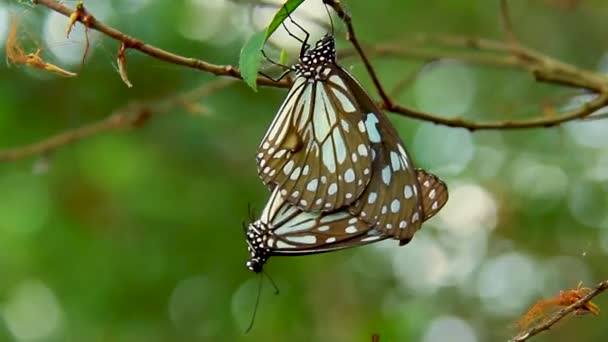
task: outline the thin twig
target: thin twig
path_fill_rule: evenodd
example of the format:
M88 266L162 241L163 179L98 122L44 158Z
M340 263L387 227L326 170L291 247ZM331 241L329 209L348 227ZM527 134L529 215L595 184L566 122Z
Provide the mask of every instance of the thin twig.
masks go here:
M608 280L606 280L601 282L590 292L585 296L573 304L558 311L550 318L527 330L519 334L510 340L510 342L521 342L526 341L530 338L542 332L550 329L554 325L569 314L575 310L581 308L592 299L596 296L608 289Z
M354 28L350 14L344 10L339 0L322 0L328 5L333 8L339 17L343 20L347 27L347 40L349 40L359 55L373 82L383 102L387 108L392 108L392 101L384 89L374 69L358 41L356 37Z
M39 155L44 154L50 151L102 133L113 131L126 130L142 126L149 120L151 116L170 112L178 106L194 102L219 90L223 89L236 82L234 79L218 79L204 84L188 93L177 96L170 96L162 100L149 103L132 103L115 111L108 117L100 121L92 123L73 129L65 131L40 141L27 145L8 149L0 150L0 162L12 161Z
M407 112L407 117L428 121L447 126L465 128L472 131L477 130L499 129L503 130L536 128L556 126L566 122L584 118L601 108L608 105L608 93L603 93L593 100L582 105L578 108L562 113L551 118L545 118L541 117L525 120L510 120L486 122L474 122L458 118L453 119L437 117L427 113L407 108L403 108L398 105L394 105L390 112L397 113L402 113Z
M185 57L162 49L146 43L140 40L126 34L97 20L91 13L86 23L87 27L99 31L105 35L125 44L126 48L137 50L154 58L178 65L186 66L192 68L204 71L220 76L229 76L237 78L242 78L239 70L231 65L216 65L203 60ZM33 4L42 5L56 12L69 17L74 11L58 2L51 0L32 0ZM279 87L289 87L291 83L288 79L279 82L275 82L264 77L258 77L257 84ZM81 17L76 19L84 24Z
M548 118L542 117L524 120L509 120L489 122L473 122L460 118L450 119L436 114L420 111L394 103L386 93L377 76L375 70L364 53L355 35L351 17L344 9L339 0L324 0L325 3L332 7L347 26L347 38L361 58L381 98L380 108L407 117L432 122L453 127L459 127L471 130L494 129L516 129L546 127L555 126L565 122L584 118L591 114L598 109L608 105L608 78L580 69L574 66L545 55L516 42L511 26L506 0L501 0L501 16L510 42L506 43L489 40L454 37L435 38L435 42L462 48L472 48L478 50L485 50L506 55L501 57L495 56L483 56L487 58L500 58L502 65L522 68L530 73L536 80L552 84L586 89L599 94L597 98L571 111ZM419 35L418 40L425 37Z
M505 32L506 39L509 44L514 47L517 47L519 44L514 32L508 5L508 0L500 0L500 6L501 20L503 28Z

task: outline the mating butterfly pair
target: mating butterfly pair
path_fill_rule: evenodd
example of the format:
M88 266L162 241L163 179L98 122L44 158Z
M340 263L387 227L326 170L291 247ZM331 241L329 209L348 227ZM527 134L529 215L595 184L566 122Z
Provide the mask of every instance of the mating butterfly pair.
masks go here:
M424 221L435 215L446 203L448 196L446 185L434 175L414 168L410 159L396 130L357 81L336 63L335 41L331 35L327 35L311 49L304 43L299 63L290 68L297 74L293 85L262 141L257 154L258 171L262 181L273 191L260 219L249 224L246 233L250 257L246 264L251 271L260 272L268 257L275 255L299 255L319 253L352 247L386 239L391 237L400 240L400 246L408 243Z

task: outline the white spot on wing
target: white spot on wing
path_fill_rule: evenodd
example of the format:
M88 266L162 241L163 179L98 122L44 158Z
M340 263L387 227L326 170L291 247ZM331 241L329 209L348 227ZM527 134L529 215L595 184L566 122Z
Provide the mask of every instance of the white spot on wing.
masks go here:
M359 121L358 126L359 131L363 133L366 131L364 122L363 121Z
M401 165L399 156L396 152L392 151L390 152L390 156L392 168L394 171L398 171L399 170Z
M331 89L341 105L343 110L347 113L354 112L356 109L351 101L340 91L332 87Z
M419 214L417 211L412 217L412 223L416 222L416 220L417 222L419 218Z
M342 118L341 123L342 127L344 131L348 133L350 128L349 127L349 122L343 119Z
M307 190L311 191L315 191L317 189L318 183L318 179L314 178L316 179L311 180L307 185Z
M318 142L323 141L327 136L329 134L332 123L329 120L329 111L333 111L333 109L329 108L325 111L325 105L324 101L323 88L321 85L317 85L314 109L312 121L314 128L315 137Z
M380 239L381 236L379 235L375 235L377 236L369 236L362 239L361 240L361 241L366 242L372 241Z
M331 195L335 194L337 191L337 185L336 183L332 183L328 188L328 194Z
M285 175L289 175L294 165L294 161L292 160L291 160L283 166L283 171Z
M412 189L410 185L406 185L404 188L404 197L407 199L411 198L413 194L412 191Z
M371 142L377 143L381 141L381 137L377 128L376 125L379 122L378 119L374 113L369 113L366 118L365 125L367 129L369 138Z
M323 153L322 159L323 163L331 173L335 172L336 168L334 157L332 141L333 140L329 139L324 142L322 149L322 155Z
M312 244L316 243L316 237L313 235L308 235L304 236L285 236L285 240L286 239L293 242L305 244Z
M391 180L391 170L389 166L387 166L383 168L382 172L382 176L383 182L387 185L389 185Z
M334 130L332 135L333 137L336 150L336 157L339 164L341 164L345 161L347 152L346 151L346 147L345 142L339 130L335 129Z
M346 170L344 174L344 178L345 182L350 183L354 181L355 177L355 176L354 172L352 168L350 168Z
M284 149L282 149L278 151L273 155L273 158L279 158L283 157L283 156L286 152L286 150Z
M391 203L391 210L393 213L397 213L399 211L400 207L400 201L398 199L394 199Z
M375 192L371 192L368 197L368 202L369 204L373 204L376 201L377 197L377 193Z
M290 176L290 179L294 181L298 179L300 175L301 171L301 167L296 167L298 168L294 169Z
M340 77L336 75L332 75L329 79L329 81L334 83L338 85L344 89L345 91L347 88L345 84Z
M364 157L368 155L368 152L366 146L363 144L359 144L357 148L358 153L362 156L364 156Z
M280 240L278 240L276 244L277 248L281 249L290 248L295 248L295 246L288 244Z

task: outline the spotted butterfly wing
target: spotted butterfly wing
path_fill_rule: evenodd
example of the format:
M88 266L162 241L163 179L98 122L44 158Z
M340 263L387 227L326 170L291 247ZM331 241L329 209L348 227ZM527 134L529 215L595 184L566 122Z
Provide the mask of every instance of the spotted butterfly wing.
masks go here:
M362 194L370 180L372 163L368 132L364 122L364 113L357 100L341 78L345 74L336 63L334 38L328 35L317 43L315 47L305 52L298 63L293 68L297 76L292 87L259 146L257 158L258 172L263 182L270 187L277 186L288 201L306 211L332 211L351 204Z
M414 168L398 133L389 120L376 105L359 83L351 75L341 68L335 71L339 80L343 81L342 87L348 90L349 94L357 100L357 106L363 115L363 121L371 149L372 163L372 175L369 183L361 196L348 210L374 226L375 229L399 239L402 245L408 242L419 228L423 221L429 218L442 208L447 200L447 189L444 183L432 174ZM421 189L419 179L427 180L429 193L437 196L425 211L425 203L427 199ZM435 192L429 192L434 188Z
M339 89L344 89L352 98L356 99L357 107L362 116L363 125L371 151L372 164L370 181L359 199L348 208L349 211L372 225L378 230L389 234L406 244L421 223L422 207L418 192L416 172L397 132L388 119L379 109L358 82L346 71L339 67L335 70L336 80L340 80Z
M418 183L422 191L421 200L422 198L423 220L425 221L434 216L446 203L448 199L448 192L446 184L434 175L418 168L417 173Z
M344 210L329 213L320 211L306 212L296 207L282 197L279 189L274 190L259 220L250 223L247 229L246 236L250 257L246 264L247 268L256 273L260 272L270 256L293 256L328 252L367 244L389 238L390 236L371 228L369 224L357 217Z

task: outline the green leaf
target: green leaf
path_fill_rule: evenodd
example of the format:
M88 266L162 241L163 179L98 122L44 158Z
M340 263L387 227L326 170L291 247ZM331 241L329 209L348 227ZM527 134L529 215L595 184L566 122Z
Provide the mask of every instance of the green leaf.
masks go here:
M282 23L304 0L287 0L283 6L278 10L273 19L265 31L258 32L251 36L241 49L239 62L239 66L243 80L255 91L257 91L256 79L262 62L262 55L261 51L265 43L268 39ZM281 64L286 58L286 51L281 51Z
M268 40L268 39L276 30L288 16L290 14L301 4L302 4L304 0L287 0L285 4L278 10L266 31L266 34L264 38L264 42Z
M251 36L241 49L239 61L239 66L243 80L255 91L257 91L257 85L256 83L258 72L260 68L262 60L262 55L261 51L265 42L265 31L260 31Z
M287 62L288 57L287 52L285 49L282 49L280 54L279 61L280 64L285 65Z

